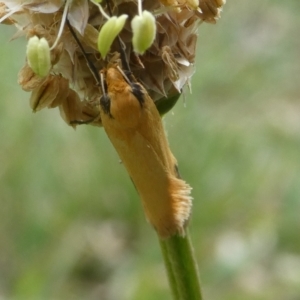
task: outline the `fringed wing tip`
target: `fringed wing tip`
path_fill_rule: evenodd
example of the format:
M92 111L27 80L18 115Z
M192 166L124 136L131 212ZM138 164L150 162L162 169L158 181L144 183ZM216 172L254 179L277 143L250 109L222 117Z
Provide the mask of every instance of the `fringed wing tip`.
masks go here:
M183 180L173 177L171 180L170 188L169 192L171 197L171 211L172 217L169 219L170 223L168 224L164 223L164 228L156 228L161 238L167 238L178 233L181 237L185 235L185 229L190 217L193 197L192 199L191 193L192 187Z
M174 219L179 232L183 231L184 233L184 228L186 224L189 219L191 212L192 203L193 197L192 199L191 193L192 187L184 181L176 178L176 189L173 190L171 194L173 199L174 199L173 205Z

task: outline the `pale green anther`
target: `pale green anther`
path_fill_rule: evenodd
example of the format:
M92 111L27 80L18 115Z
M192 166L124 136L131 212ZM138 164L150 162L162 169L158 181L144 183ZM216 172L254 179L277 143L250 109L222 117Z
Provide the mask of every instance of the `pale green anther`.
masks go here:
M133 37L132 42L135 53L136 52L139 54L143 54L152 44L155 38L156 32L156 24L154 16L149 12L145 10L144 10L141 15L138 15L133 18L131 24L132 29L133 33Z
M98 40L98 49L103 59L104 58L105 58L110 49L111 46L114 40L124 27L126 19L128 18L128 15L122 15L119 17L112 16L102 27L99 33Z
M46 39L44 38L39 39L37 36L34 36L29 39L27 46L27 60L29 65L35 74L39 75L40 77L44 77L48 75L51 68L50 48L48 43Z

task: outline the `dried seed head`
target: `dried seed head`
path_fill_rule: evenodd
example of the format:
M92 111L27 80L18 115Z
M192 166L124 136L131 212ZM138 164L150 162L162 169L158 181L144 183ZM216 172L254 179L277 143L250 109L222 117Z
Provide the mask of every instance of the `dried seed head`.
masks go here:
M74 127L75 129L76 125L71 123L75 120L79 120L77 119L80 115L82 110L82 103L77 93L74 91L70 89L68 95L61 105L59 107L61 116L65 121L68 124Z
M33 90L42 84L46 79L45 77L43 78L35 74L28 64L26 63L20 71L18 75L18 82L24 91L31 91Z
M0 23L7 25L11 25L15 23L15 21L7 15L6 7L4 3L0 2Z
M98 41L99 31L94 27L90 24L87 24L86 28L85 29L84 34L82 38L82 42L86 45L94 50L98 50L98 46L97 45Z
M30 105L34 112L36 112L46 107L51 106L51 104L55 99L58 93L59 89L59 78L60 77L51 75L47 77L47 78L43 83L43 84L34 89L31 95L30 101Z
M176 81L179 79L179 72L177 63L175 58L169 46L164 46L162 49L162 53L161 55L162 59L165 64L166 70L170 79L175 82Z
M70 91L69 86L69 81L66 79L60 76L56 76L58 83L58 89L57 93L51 102L46 106L49 108L54 108L62 104L68 96Z
M206 22L211 23L216 23L216 20L220 18L220 14L222 6L226 3L226 0L200 0L200 4L199 5L200 11L197 12L198 16Z

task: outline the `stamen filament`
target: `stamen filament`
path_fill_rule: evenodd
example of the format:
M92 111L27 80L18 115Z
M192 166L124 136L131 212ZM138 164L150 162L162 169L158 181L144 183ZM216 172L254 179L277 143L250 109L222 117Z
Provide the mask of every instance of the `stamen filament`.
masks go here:
M57 37L54 43L50 49L50 51L56 47L62 34L67 17L68 9L70 4L72 0L67 0L65 5L60 26Z

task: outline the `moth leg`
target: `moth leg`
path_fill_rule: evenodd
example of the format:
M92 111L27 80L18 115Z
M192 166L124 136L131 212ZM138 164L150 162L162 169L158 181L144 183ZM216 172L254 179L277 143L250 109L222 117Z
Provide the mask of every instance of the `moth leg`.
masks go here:
M92 115L88 113L84 113L83 115L84 115L89 119L83 120L75 120L77 119L70 121L69 125L84 125L92 123L98 119L99 121L100 116L100 112L97 112L99 113L95 116Z
M85 121L81 120L76 120L70 121L70 125L86 125L91 123L99 117L95 117L93 118Z

